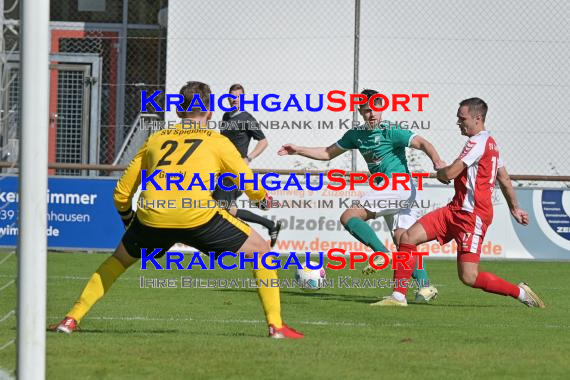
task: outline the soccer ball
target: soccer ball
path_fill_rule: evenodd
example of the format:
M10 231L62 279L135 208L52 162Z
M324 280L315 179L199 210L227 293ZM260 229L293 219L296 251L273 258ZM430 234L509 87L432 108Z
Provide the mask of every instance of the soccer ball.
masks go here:
M300 281L303 285L303 290L308 291L315 291L320 289L323 283L326 278L326 273L324 268L322 268L315 270L307 268L305 261L301 265L302 267L297 269L295 273L295 279ZM311 266L316 266L319 264L310 260Z

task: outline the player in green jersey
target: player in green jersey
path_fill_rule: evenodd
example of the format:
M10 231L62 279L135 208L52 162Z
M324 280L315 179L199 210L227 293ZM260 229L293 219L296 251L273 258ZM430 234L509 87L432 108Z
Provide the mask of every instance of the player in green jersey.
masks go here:
M348 130L339 141L327 147L308 147L286 144L278 151L278 155L299 155L313 159L328 161L351 149L358 149L365 160L371 173L383 173L390 178L393 173L409 173L405 152L407 147L423 151L431 160L435 170L446 166L431 143L413 132L399 128L395 125L382 121L382 113L371 109L368 104L359 105L359 112L365 121L364 125ZM370 190L360 199L360 206L345 210L339 219L347 231L358 240L377 252L389 252L366 221L383 216L391 230L394 243L398 246L401 235L421 217L420 209L411 205L420 201L420 194L417 190L414 182L410 180L407 190L402 188L391 191L391 186L381 191ZM412 275L422 286L416 294L416 302L428 302L437 296L437 289L430 285L426 269L420 270L416 268ZM379 92L372 90L363 90L361 94L368 99ZM369 265L362 270L365 275L376 271ZM382 265L385 261L379 256L375 258L375 265ZM382 108L382 98L377 98L373 105ZM407 208L399 208L402 203L407 204Z

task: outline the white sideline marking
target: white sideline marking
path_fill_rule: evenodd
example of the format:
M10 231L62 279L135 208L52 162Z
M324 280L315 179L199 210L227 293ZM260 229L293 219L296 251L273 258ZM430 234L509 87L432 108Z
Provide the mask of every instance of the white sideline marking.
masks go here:
M5 349L11 345L11 344L15 344L15 339L13 339L9 341L8 342L1 346L0 347L0 351L4 350Z
M11 280L1 287L0 288L0 292L4 290L6 288L15 283L15 280L13 279Z
M6 255L6 257L5 257L1 260L0 261L0 265L1 265L5 262L11 257L14 255L15 255L15 251L13 251Z
M12 310L10 311L4 316L0 319L0 323L4 322L6 320L12 316L16 314L15 311L16 310Z
M176 317L166 318L159 318L139 316L125 317L115 317L104 316L100 317L86 317L87 320L107 320L130 321L138 321L181 322L213 323L232 324L265 324L266 320L252 320L230 319L195 319L190 317L180 318ZM361 327L367 327L372 325L365 323L360 323L348 321L343 321L335 322L320 320L322 321L299 321L295 323L310 325L323 325L338 326ZM58 317L49 317L55 319Z
M48 276L48 279L63 280L82 280L82 281L91 279L89 278L91 277L73 276ZM125 277L125 279L128 279L128 277Z
M47 276L47 280L79 280L83 281L88 280L92 277L74 276ZM136 277L126 276L122 276L117 280L139 280L142 275ZM541 287L540 290L568 290L568 288L552 287ZM437 288L449 286L446 284L435 283L431 285ZM14 275L10 275L0 274L0 278L14 278ZM359 278L361 277L356 276L352 277ZM173 277L176 278L178 277Z
M139 316L125 317L120 317L103 316L99 317L85 317L89 320L145 321L174 322L218 323L225 324L265 324L266 320L252 320L230 319L196 319L189 317L173 317L167 318ZM293 321L296 323L305 325L328 326L363 327L372 327L372 324L362 322L346 321L340 321L336 322L332 321L320 320L318 321ZM374 323L374 327L418 327L418 323L386 322ZM434 327L454 328L464 326L461 322L456 324L448 323L430 323L429 326ZM479 324L477 326L489 328L511 328L512 324L491 324L483 325ZM547 328L570 329L570 325L560 325L546 324L541 326L536 326L539 328ZM57 317L50 316L49 319L56 319Z

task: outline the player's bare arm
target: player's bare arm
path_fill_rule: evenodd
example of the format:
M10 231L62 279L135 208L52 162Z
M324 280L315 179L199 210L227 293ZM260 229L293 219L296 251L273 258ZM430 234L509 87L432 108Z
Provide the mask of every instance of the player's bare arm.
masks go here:
M410 148L412 148L423 151L430 159L433 162L434 170L438 170L444 168L446 164L440 157L437 151L433 145L429 141L422 137L417 134L412 140L410 144Z
M529 222L528 213L519 207L519 204L511 181L507 171L505 167L500 167L497 172L497 180L500 186L502 193L506 200L512 215L518 223L524 225L528 225Z
M331 160L347 151L339 147L336 143L326 147L309 147L299 146L292 144L286 144L282 146L278 152L278 155L282 156L287 155L300 155L309 158L317 160L326 161Z
M440 182L447 183L452 180L459 176L463 170L467 167L465 163L461 159L456 159L452 164L441 169L437 170L437 178Z
M248 162L250 162L263 153L264 150L268 147L268 143L267 139L263 139L258 141L255 147L252 152L248 154L246 158Z

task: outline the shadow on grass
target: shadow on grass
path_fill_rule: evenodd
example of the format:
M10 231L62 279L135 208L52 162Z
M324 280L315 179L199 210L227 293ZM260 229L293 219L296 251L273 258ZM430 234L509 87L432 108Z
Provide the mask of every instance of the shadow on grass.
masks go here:
M226 337L248 337L257 338L266 337L261 329L258 334L251 333L247 333L237 330L233 332L206 332L202 330L197 331L193 331L174 329L146 329L142 328L133 329L132 327L126 329L114 328L105 329L87 328L81 328L73 332L73 335L96 334L131 335L139 334L143 335L152 334L179 334L193 336L204 336L211 337L215 336ZM50 335L57 335L66 336L67 334L63 333L59 333L48 327L46 330Z
M170 330L162 329L151 329L147 330L143 329L122 329L115 328L106 330L96 329L83 329L77 332L79 335L88 334L98 334L129 335L165 334L177 334L189 336L222 337L250 337L254 338L261 337L265 337L260 329L260 334L251 334L240 331L228 332L214 332L212 331L206 332L202 330L198 331L179 330L169 329Z
M368 304L378 302L382 297L352 295L350 294L341 294L327 293L319 291L313 292L309 292L285 290L281 290L281 293L286 295L307 298L305 297L326 301L337 301L363 303ZM427 303L416 303L412 301L409 301L409 306L420 307L439 307L462 308L519 308L522 306L515 304L508 305L504 304L500 305L486 304L462 304L444 303L437 301L426 304ZM258 292L254 289L217 289L217 291L224 292Z
M377 297L340 294L326 293L318 291L319 292L305 292L299 291L281 290L281 294L285 294L289 296L293 296L323 300L340 301L348 302L369 303L375 302L380 299ZM217 291L224 292L239 292L241 293L246 292L257 293L257 291L253 289L220 289Z
M180 333L182 330L170 329L143 329L145 328L137 329L130 328L128 329L116 329L118 328L102 329L82 328L73 332L73 335L78 334L82 335L85 334L138 334L171 334ZM63 336L68 334L56 332L49 328L46 331L53 334L61 335Z
M267 336L263 334L264 329L260 329L260 332L257 334L246 333L241 331L227 332L224 333L218 332L215 333L211 332L208 333L203 331L193 332L189 332L188 335L195 336L205 336L209 337L213 336L228 337L239 337L262 338L267 338Z
M413 305L429 307L436 306L440 307L461 308L495 308L499 309L506 308L520 308L520 305L508 305L476 304L453 304L437 302L436 303L424 304L415 304Z

